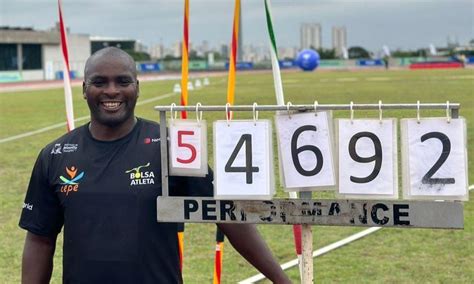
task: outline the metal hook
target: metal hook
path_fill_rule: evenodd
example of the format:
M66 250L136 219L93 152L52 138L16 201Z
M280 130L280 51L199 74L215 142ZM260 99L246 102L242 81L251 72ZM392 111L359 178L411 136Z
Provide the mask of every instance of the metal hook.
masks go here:
M254 124L255 126L258 119L258 110L256 110L257 104L255 101L253 104L253 114Z
M354 112L353 106L354 104L352 100L350 103L350 118L351 124L353 124Z
M171 104L170 112L171 120L173 120L177 118L177 114L176 111L174 111L173 108L176 107L176 104L174 103ZM174 112L174 116L173 114L173 110Z
M229 111L230 103L226 103L225 108L225 114L228 127L229 125L230 127L230 119L231 113L229 113Z
M417 104L417 123L420 124L420 102L418 99Z
M198 123L200 123L202 119L202 111L199 111L199 107L202 106L200 102L199 101L196 105L196 119Z
M450 123L451 119L450 110L450 104L448 100L446 103L446 111L447 119L447 123Z
M291 101L290 103L289 101L287 104L287 110L289 118L290 119L291 119L290 108L292 105Z
M382 102L383 101L379 100L379 118L381 124L382 122Z
M318 101L316 101L318 100L314 101L314 108L315 116L319 115L317 113Z

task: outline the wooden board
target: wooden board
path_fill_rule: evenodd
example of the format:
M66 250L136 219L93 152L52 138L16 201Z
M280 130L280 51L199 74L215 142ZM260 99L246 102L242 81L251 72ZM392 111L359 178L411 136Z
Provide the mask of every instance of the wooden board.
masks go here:
M161 222L210 223L243 223L266 224L300 224L346 226L361 226L370 227L375 226L413 228L440 228L463 229L463 204L459 202L411 201L342 200L288 199L262 200L216 200L211 198L181 197L164 197L160 196L157 200L157 219Z

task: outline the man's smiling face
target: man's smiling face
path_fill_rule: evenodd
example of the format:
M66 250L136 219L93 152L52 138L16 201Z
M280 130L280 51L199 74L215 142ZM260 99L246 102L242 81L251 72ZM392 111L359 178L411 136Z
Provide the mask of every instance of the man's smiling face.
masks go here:
M134 109L138 97L139 89L134 62L130 58L112 53L107 53L102 55L97 56L87 63L83 88L83 93L84 97L87 101L91 114L91 120L96 123L110 127L114 127L119 126L125 122L134 118Z

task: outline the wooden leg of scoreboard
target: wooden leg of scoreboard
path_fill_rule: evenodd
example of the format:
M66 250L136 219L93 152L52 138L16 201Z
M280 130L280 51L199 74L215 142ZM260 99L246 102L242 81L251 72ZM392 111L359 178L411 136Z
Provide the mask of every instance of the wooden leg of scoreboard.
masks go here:
M313 238L311 225L302 225L302 274L301 276L302 284L313 284L313 259L312 255L313 249ZM300 198L305 199L312 199L312 192L301 192Z

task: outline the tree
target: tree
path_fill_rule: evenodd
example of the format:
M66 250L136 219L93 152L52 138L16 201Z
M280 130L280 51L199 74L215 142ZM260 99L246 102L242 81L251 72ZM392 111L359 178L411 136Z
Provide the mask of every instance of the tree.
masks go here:
M414 51L408 50L409 51L399 50L394 50L391 55L395 58L412 57L418 57L420 55L418 51Z
M192 60L204 60L205 58L201 56L198 55L196 50L191 50L189 53L189 59Z
M225 57L220 53L215 51L211 51L207 53L206 54L206 59L210 53L214 54L214 60L217 61L224 61L229 59Z
M363 59L370 58L370 54L367 50L362 47L358 46L354 46L356 47L350 47L348 50L348 54L350 59Z
M319 54L321 59L336 59L336 53L335 49L328 49L320 48L316 50Z
M182 58L178 57L175 57L172 55L168 54L161 60L166 61L180 60Z
M427 49L419 49L416 51L417 55L417 56L422 57L426 57L428 56L428 52Z
M138 62L141 61L147 61L151 60L151 58L149 54L145 52L139 52L132 50L123 50L126 52L136 61Z

